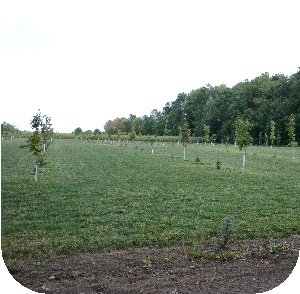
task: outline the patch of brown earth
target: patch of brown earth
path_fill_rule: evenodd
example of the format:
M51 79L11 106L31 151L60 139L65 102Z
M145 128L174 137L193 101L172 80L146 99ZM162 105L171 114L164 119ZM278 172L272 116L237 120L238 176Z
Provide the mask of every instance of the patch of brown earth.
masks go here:
M63 258L48 259L41 262L29 263L22 263L18 261L8 261L10 272L19 283L32 290L41 293L62 293L67 294L79 293L83 294L98 293L167 293L171 294L192 293L259 293L267 291L283 283L289 276L293 270L299 257L300 241L299 235L291 238L269 241L257 240L241 241L228 245L226 252L230 254L221 258L222 250L213 250L212 246L205 245L195 248L195 252L209 253L214 252L214 256L196 259L191 256L189 247L176 247L160 249L154 248L143 248L124 251L113 251L109 253L85 253Z

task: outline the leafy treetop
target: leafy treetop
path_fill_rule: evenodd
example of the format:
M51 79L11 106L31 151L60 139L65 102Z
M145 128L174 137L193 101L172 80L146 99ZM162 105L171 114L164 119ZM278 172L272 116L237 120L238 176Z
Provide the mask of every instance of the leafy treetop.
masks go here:
M236 140L238 144L240 150L242 150L250 145L250 144L253 140L250 134L250 131L253 125L248 119L244 120L240 118L238 119L237 120L235 125L236 129Z

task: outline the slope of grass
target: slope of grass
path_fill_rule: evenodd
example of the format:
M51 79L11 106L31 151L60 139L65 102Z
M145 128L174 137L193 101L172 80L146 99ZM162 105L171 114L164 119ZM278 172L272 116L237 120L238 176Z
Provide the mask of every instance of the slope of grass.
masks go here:
M134 246L169 246L173 244L190 244L209 241L219 234L220 226L226 217L232 218L238 238L264 238L281 237L299 233L300 209L299 201L300 181L299 159L291 160L291 148L250 147L247 152L246 173L242 176L242 156L237 148L221 146L206 146L194 144L187 147L187 160L183 162L183 147L176 144L154 144L154 153L151 155L151 143L105 144L101 141L87 142L80 140L56 140L50 147L45 157L46 165L40 174L38 184L34 183L33 169L35 158L25 149L20 149L23 140L2 140L2 206L2 250L5 258L20 258L41 257L102 249L127 248ZM221 170L215 168L217 160L221 161ZM196 157L200 157L200 163L195 162Z

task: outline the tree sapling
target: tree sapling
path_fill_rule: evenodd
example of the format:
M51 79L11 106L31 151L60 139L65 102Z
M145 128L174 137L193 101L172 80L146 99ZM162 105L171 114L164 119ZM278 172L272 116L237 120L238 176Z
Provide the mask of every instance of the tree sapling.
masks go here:
M190 141L189 136L190 138L191 131L188 126L188 122L185 122L183 126L183 128L181 134L181 140L183 144L184 148L184 160L186 160L186 146Z
M290 140L289 146L293 147L292 148L292 159L296 158L295 157L294 147L298 146L298 143L296 142L295 127L296 122L295 121L295 115L293 114L292 113L289 117L288 123L287 125L287 129Z
M235 125L236 129L236 140L241 151L244 150L243 155L243 160L242 169L243 173L245 172L246 154L246 147L250 146L250 144L253 140L253 139L250 134L250 130L251 130L253 124L247 120L243 120L240 118L236 121Z

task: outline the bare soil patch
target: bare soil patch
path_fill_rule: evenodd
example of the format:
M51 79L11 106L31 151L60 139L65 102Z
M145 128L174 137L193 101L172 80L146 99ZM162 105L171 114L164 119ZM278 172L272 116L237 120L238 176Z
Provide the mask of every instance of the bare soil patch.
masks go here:
M54 258L28 263L15 260L8 261L7 265L15 279L23 285L30 289L40 293L149 293L167 293L171 294L190 293L259 293L267 291L279 285L287 279L295 267L299 256L300 236L294 236L290 238L271 240L248 240L239 241L229 244L225 251L235 255L224 259L218 257L211 259L205 258L195 259L189 254L191 247L153 248L141 248L122 251L114 251L107 253L84 253L67 257ZM216 256L220 256L221 251L210 245L202 245L195 248L197 252L215 252Z

